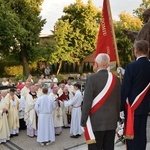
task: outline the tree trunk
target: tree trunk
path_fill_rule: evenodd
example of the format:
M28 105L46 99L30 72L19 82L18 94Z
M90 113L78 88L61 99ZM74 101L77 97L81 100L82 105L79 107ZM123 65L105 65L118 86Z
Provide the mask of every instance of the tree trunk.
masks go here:
M25 51L24 47L21 47L21 55L23 68L23 75L25 75L27 77L28 76L30 72L29 71L29 65Z
M62 66L62 59L59 64L59 66L56 74L58 75Z
M78 60L79 72L81 75L83 72L83 66L84 62L85 61L81 60L79 62Z

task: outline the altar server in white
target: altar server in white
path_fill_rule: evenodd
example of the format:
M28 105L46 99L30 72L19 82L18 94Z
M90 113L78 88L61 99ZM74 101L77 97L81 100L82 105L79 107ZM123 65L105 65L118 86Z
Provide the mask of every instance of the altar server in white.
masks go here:
M55 136L54 125L52 113L55 108L56 110L57 104L57 102L54 102L48 95L48 88L44 87L42 91L43 91L43 95L37 99L39 100L36 101L35 108L36 112L38 116L38 129L37 142L41 143L41 145L49 145L50 143L55 141Z
M78 138L83 132L83 131L80 125L81 117L81 106L83 99L80 89L81 89L81 85L77 83L75 85L74 83L75 95L72 99L68 101L64 101L64 103L65 107L73 105L72 106L71 121L71 125L70 132L71 136L69 137L74 138Z

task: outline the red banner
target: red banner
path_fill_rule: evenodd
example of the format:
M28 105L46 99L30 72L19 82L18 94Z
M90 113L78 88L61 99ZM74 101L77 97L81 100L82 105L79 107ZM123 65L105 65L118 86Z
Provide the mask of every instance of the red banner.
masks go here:
M107 0L104 0L103 5L102 16L102 20L101 20L99 32L98 37L97 46L95 54L95 58L99 53L107 53L110 57L110 62L116 61L115 49L114 45L112 32L111 29L110 19L108 11L107 2Z

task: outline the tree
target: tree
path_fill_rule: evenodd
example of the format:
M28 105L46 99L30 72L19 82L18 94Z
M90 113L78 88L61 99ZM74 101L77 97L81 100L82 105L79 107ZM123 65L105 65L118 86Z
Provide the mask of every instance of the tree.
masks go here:
M119 15L120 20L119 21L115 21L114 24L115 30L117 41L117 45L120 58L121 63L123 67L125 67L127 63L131 62L132 58L132 53L133 45L126 35L122 32L125 30L139 31L142 25L142 21L137 17L135 17L127 13L123 12Z
M135 16L137 16L142 20L143 20L142 17L142 15L145 10L145 9L150 8L150 0L142 0L142 2L139 7L140 8L135 9L133 12Z
M42 20L40 16L39 17L40 11L40 7L42 3L43 0L14 0L16 1L11 0L8 2L3 1L5 0L0 0L1 4L2 3L1 7L3 8L4 7L3 11L1 13L4 19L0 19L0 24L4 25L7 24L3 29L4 34L1 36L0 43L1 49L3 53L7 53L9 52L18 54L18 58L15 59L20 59L23 66L24 75L28 76L29 72L29 64L30 60L31 62L35 60L36 58L36 54L38 53L37 48L37 44L39 40L39 34L46 20ZM5 21L5 18L5 14L7 14L7 17Z
M76 0L76 2L64 8L63 12L65 13L58 21L56 24L56 29L55 36L56 42L58 46L58 50L63 56L63 54L67 56L67 60L61 56L61 60L70 61L75 60L76 63L78 60L78 64L80 68L80 72L82 71L83 61L85 57L92 53L95 49L96 42L99 24L100 18L100 13L98 9L94 6L91 0L89 0L87 4L85 4L80 0Z
M13 50L13 47L17 46L17 42L15 38L15 34L20 31L19 30L20 26L18 25L19 19L15 12L11 9L10 4L11 3L9 3L4 0L0 0L0 52L6 54L4 53L6 50L7 54L8 52Z
M69 20L62 21L64 20L58 20L55 25L56 27L56 29L54 33L54 37L56 44L56 52L55 50L53 54L52 52L52 58L51 62L54 63L55 63L59 62L59 66L58 68L57 73L58 75L61 68L62 64L63 61L72 62L76 61L77 59L72 57L72 52L73 48L74 47L68 46L72 44L70 43L68 34L71 34L73 32L71 26L68 21Z

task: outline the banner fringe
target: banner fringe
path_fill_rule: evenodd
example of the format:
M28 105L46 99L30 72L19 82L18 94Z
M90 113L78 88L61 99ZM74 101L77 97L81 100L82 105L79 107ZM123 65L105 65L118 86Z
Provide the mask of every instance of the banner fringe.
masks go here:
M91 140L86 141L87 144L92 144L96 143L95 139Z

